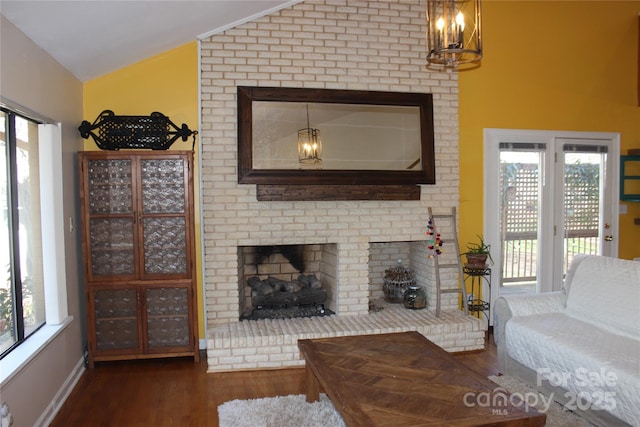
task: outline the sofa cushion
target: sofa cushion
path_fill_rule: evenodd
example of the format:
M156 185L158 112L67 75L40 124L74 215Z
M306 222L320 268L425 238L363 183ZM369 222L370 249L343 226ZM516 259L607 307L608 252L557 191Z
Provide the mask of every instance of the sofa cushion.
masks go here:
M572 278L566 304L566 313L572 316L611 332L640 340L640 263L632 261L599 256L589 256L578 265Z
M551 384L566 389L570 394L565 397L575 398L574 403L584 409L601 402L604 409L632 425L640 425L640 414L637 409L640 398L640 341L627 337L613 334L587 323L562 313L549 313L511 318L505 326L505 340L507 347L507 353L511 358L537 372L542 379L550 380Z

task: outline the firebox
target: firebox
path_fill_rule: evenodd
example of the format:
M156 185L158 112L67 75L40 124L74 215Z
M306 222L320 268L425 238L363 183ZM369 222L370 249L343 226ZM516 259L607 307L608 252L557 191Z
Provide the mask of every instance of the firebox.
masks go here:
M337 244L297 244L293 245L238 246L240 320L253 319L321 316L333 314L336 306L337 289Z

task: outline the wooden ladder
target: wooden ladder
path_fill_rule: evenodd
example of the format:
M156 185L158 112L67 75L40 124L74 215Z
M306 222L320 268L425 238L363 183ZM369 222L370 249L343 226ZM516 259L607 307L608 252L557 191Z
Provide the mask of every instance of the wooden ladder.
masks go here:
M458 262L449 264L440 264L439 259L439 255L434 254L434 261L436 284L436 317L440 317L441 305L441 294L458 293L462 294L462 302L465 314L469 315L468 301L465 283L464 282L464 275L458 240L457 231L456 208L453 207L450 214L433 214L431 206L428 209L430 223L434 229L437 229L436 222L436 218L451 222L452 232L452 236L445 241L452 241L454 246L456 261ZM458 288L441 289L441 284L440 273L441 269L458 269Z

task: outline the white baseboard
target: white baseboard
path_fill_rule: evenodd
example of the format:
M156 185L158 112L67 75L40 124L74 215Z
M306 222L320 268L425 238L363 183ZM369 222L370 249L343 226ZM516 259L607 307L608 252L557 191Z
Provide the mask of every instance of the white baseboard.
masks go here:
M35 426L40 426L44 427L50 425L55 417L85 371L84 358L82 356L63 384L54 397L54 398L41 415L35 424Z

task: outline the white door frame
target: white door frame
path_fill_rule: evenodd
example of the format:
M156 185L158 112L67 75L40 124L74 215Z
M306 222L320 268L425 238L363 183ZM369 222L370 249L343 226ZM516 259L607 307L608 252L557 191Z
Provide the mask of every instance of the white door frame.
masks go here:
M608 164L610 168L606 173L607 181L603 183L605 200L603 204L610 208L611 218L607 218L610 225L609 233L615 237L611 245L610 256L617 257L618 251L619 177L620 133L607 132L588 132L533 130L501 129L485 128L484 133L484 237L486 242L494 247L499 247L500 200L498 191L500 179L499 156L499 142L510 142L543 143L548 147L545 153L543 164L544 172L543 179L548 178L550 183L556 182L555 177L564 173L564 162L555 162L555 154L560 150L561 140L573 139L588 144L606 144L608 148ZM540 285L535 292L548 292L562 289L562 280L554 280L553 277L561 277L563 262L562 256L554 255L553 251L542 251L539 265L551 265L552 269L544 269L538 272L538 281ZM552 200L552 191L543 191L543 206L549 207L542 212L541 225L542 234L541 238L555 243L562 242L562 232L554 236L553 225L562 214L562 200L561 195L556 196L556 200ZM501 268L499 257L495 257L491 275L492 282L491 307L499 295L499 279ZM549 184L543 180L543 186Z

